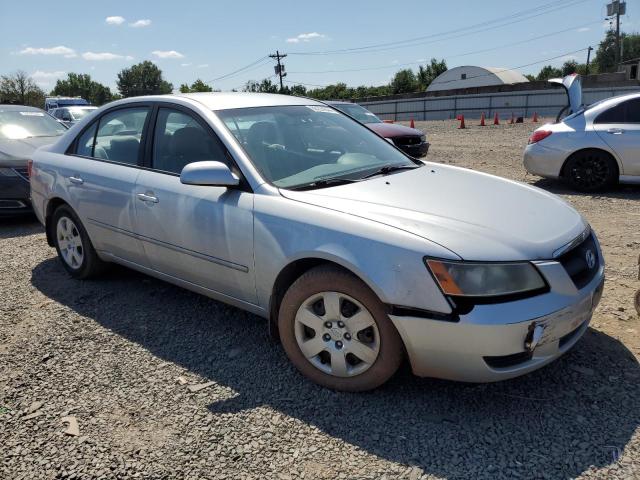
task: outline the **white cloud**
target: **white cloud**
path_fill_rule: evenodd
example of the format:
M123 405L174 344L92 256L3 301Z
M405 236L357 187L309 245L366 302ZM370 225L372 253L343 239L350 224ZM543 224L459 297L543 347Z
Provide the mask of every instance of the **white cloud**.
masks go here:
M28 47L18 52L21 55L62 55L66 58L72 58L77 56L76 52L72 49L64 46L55 46L57 47L40 48Z
M38 70L36 71L30 75L34 80L41 80L58 78L62 77L67 73L64 71L59 71L49 72Z
M288 38L285 42L291 43L308 42L315 39L322 39L326 38L326 36L317 32L311 32L309 33L304 33L300 34L295 37Z
M198 67L196 68L205 68L209 67L209 64L200 64L196 66Z
M125 18L121 16L107 16L104 22L110 25L120 25L124 23L125 22Z
M133 56L127 56L116 54L109 52L103 52L99 53L91 52L85 52L81 55L83 59L91 61L104 61L124 59L125 60L133 60Z
M577 28L577 32L586 32L590 30L590 28L588 27L583 27L578 29Z
M153 22L149 19L141 19L129 24L130 27L137 28L141 28L149 26Z
M182 63L181 66L183 67L187 67L192 65L192 63Z
M164 59L169 58L175 59L184 57L184 55L174 50L164 51L156 50L151 52L152 54L158 58Z

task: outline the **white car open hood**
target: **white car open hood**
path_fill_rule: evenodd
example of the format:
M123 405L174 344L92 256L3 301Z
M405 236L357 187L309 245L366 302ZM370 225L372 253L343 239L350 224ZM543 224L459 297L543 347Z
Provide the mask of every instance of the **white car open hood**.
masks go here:
M428 162L424 167L346 185L307 191L281 190L281 194L287 198L365 218L407 231L441 245L466 260L495 261L550 259L555 251L568 243L584 231L586 224L578 212L557 196L537 188L471 170Z
M563 86L567 94L569 102L570 110L568 113L576 113L582 106L582 88L580 75L574 73L563 78L557 78L549 79L547 82L559 84Z

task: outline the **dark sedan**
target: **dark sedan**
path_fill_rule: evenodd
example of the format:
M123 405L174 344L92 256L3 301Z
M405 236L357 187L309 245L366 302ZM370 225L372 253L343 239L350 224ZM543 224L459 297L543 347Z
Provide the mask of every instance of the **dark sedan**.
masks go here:
M326 103L357 120L379 135L390 140L399 148L412 157L417 158L426 156L430 145L426 140L426 136L422 131L397 124L385 123L374 114L356 103L331 101Z
M30 194L28 168L28 162L37 148L52 143L66 131L66 127L62 125L49 115L40 109L32 107L13 105L0 105L0 216L7 216L18 215L31 212Z

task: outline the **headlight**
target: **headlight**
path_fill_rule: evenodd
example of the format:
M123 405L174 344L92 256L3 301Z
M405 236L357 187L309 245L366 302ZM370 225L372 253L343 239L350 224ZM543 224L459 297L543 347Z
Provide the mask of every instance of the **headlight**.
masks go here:
M547 285L537 270L530 262L512 263L483 263L447 261L431 259L425 259L426 263L443 292L447 295L469 297L486 297L510 295L533 291L543 288Z
M420 138L421 143L427 142L426 141L426 135L422 135Z

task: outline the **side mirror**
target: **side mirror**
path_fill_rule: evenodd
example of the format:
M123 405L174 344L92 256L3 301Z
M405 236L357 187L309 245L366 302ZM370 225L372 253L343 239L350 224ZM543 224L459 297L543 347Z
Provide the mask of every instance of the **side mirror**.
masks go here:
M181 171L180 179L181 183L190 185L213 186L226 186L224 187L237 186L239 183L239 179L224 163L217 161L200 161L187 164Z

